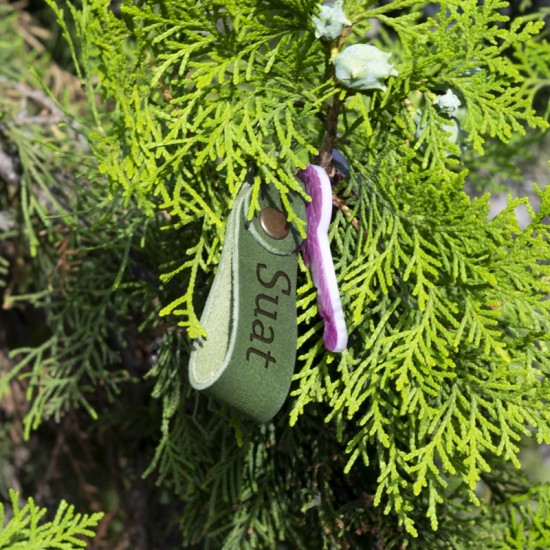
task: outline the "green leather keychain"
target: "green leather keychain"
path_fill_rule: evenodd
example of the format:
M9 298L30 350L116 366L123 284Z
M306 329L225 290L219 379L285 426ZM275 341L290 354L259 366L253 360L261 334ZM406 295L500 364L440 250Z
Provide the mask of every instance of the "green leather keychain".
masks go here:
M245 181L238 195L227 223L224 245L218 269L201 318L201 323L208 335L194 342L189 365L189 374L191 385L259 422L265 422L272 418L283 404L288 394L295 366L297 331L296 291L297 257L302 240L296 228L287 222L278 192L273 185L263 185L259 197L260 209L252 220L247 220L252 186ZM304 200L297 194L288 194L292 209L304 222L306 218Z

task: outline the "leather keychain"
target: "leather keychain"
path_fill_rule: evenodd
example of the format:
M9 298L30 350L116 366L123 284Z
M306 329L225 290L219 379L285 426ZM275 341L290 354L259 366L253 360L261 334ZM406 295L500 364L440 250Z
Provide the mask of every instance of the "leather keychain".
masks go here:
M208 336L194 341L189 364L189 374L191 385L259 422L265 422L272 418L283 404L288 394L294 370L296 355L297 327L296 290L298 251L303 240L294 226L288 223L279 193L273 185L262 185L259 198L260 208L251 221L246 219L253 187L245 181L239 193L227 222L224 245L218 269L200 321ZM305 204L299 193L289 193L288 197L293 212L302 220L306 221Z

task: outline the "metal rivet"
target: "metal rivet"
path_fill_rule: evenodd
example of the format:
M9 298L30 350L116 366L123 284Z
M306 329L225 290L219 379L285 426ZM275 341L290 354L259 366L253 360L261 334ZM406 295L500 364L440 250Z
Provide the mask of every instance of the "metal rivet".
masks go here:
M289 226L284 213L273 207L266 207L261 212L259 216L259 220L262 228L268 235L274 239L280 240L285 238L289 232Z

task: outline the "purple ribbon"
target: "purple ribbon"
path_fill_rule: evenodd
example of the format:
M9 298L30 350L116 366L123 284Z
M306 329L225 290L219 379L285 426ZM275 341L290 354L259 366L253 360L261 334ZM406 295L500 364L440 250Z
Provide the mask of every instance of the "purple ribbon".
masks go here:
M307 237L302 246L302 252L306 266L310 269L313 282L317 290L318 310L325 323L323 338L325 347L331 352L341 352L346 348L348 336L328 238L328 230L332 213L332 187L328 176L324 169L316 165L308 165L305 170L299 171L298 176L305 184L306 191L312 200L306 207L308 227L307 232Z

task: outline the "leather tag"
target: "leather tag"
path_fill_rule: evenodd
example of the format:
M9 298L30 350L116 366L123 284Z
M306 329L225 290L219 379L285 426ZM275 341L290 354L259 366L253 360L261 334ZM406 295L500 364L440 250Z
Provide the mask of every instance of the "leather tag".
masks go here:
M296 228L287 222L278 192L273 186L263 186L259 199L261 208L251 221L246 220L252 188L250 184L244 183L228 220L220 264L201 319L208 336L194 341L189 366L190 385L260 422L265 422L272 418L283 404L288 394L294 370L296 355L297 325L296 298L297 256L302 240ZM298 194L289 197L294 212L305 221L305 204Z

